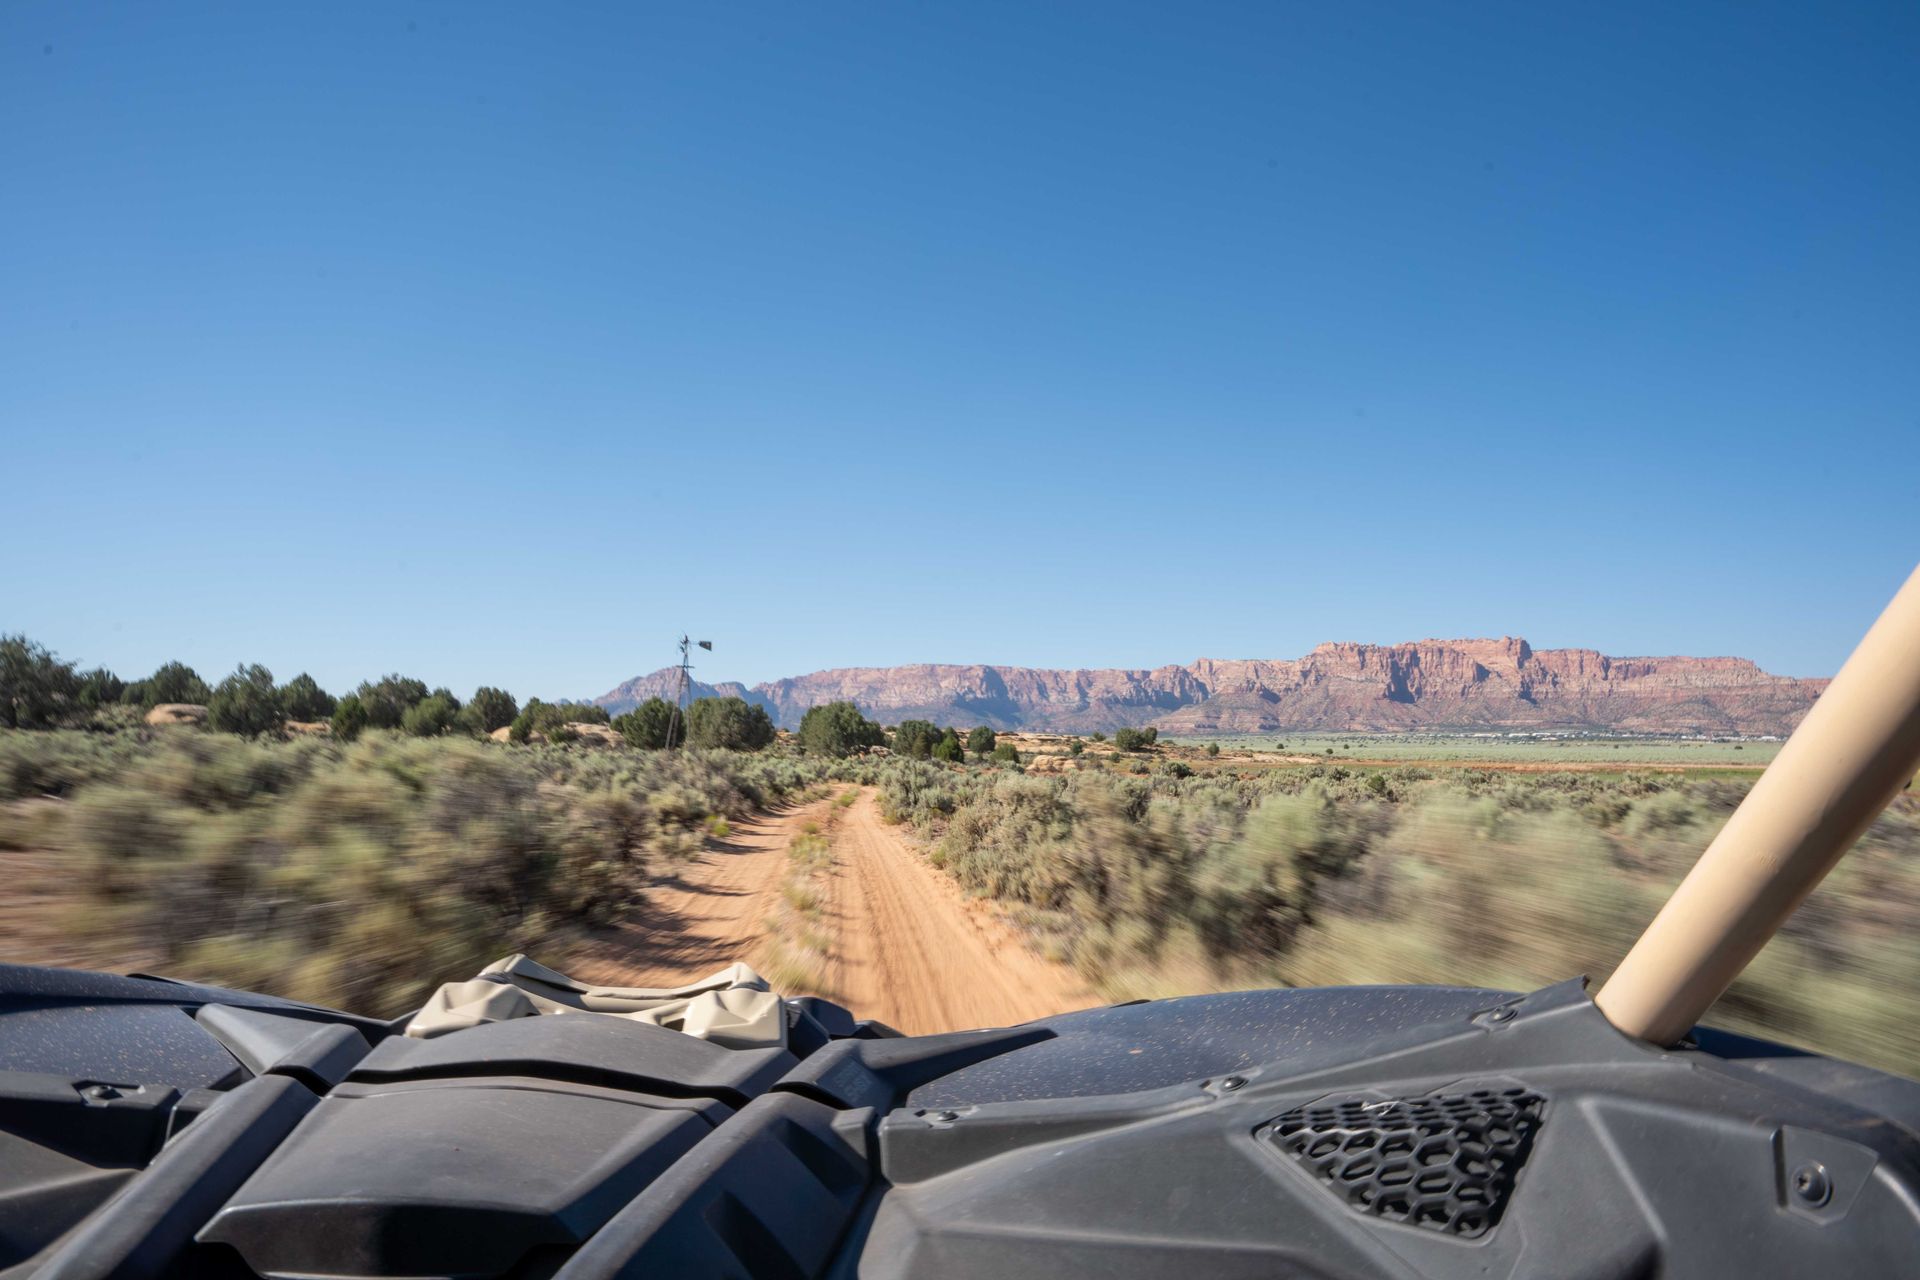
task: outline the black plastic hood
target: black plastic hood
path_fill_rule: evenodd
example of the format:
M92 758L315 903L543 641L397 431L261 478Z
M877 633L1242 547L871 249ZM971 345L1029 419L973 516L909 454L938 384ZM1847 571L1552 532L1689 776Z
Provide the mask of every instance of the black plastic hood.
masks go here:
M412 1041L390 1024L266 997L162 980L0 967L0 1280L30 1276L393 1277L829 1276L834 1277L1558 1277L1901 1275L1920 1273L1920 1084L1707 1029L1688 1047L1665 1052L1618 1035L1574 981L1527 995L1441 986L1252 991L1091 1009L1009 1028L904 1038L818 999L788 1000L786 1047L731 1050L652 1025L588 1014L520 1018Z

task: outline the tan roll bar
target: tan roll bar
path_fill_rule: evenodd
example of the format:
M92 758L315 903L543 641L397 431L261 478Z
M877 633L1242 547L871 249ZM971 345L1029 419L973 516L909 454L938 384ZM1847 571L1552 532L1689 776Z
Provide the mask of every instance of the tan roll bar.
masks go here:
M1920 767L1920 573L1917 567L1741 804L1596 997L1601 1013L1625 1033L1664 1046L1686 1034Z

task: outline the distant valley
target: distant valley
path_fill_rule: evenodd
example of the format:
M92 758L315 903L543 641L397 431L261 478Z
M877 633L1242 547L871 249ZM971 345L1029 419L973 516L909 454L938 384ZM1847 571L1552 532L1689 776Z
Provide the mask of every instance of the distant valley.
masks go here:
M1610 657L1588 649L1533 649L1523 638L1432 640L1392 645L1324 643L1299 659L1213 660L1150 669L1043 669L990 665L930 664L826 670L755 685L693 683L694 697L737 696L765 707L778 724L792 729L811 706L845 699L886 724L914 717L964 726L1079 732L1149 724L1178 735L1298 732L1578 730L1649 734L1786 734L1797 724L1828 681L1772 675L1747 659L1724 657ZM651 696L672 697L678 672L670 667L627 681L593 700L618 714Z

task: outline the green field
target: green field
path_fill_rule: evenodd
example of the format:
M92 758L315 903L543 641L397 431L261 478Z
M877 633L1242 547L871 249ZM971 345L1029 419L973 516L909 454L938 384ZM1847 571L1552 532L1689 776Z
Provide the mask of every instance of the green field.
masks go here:
M1430 734L1266 734L1164 739L1190 747L1217 741L1223 751L1270 752L1361 760L1425 763L1475 761L1518 764L1584 764L1628 767L1638 764L1699 767L1764 766L1776 755L1783 742L1750 740L1697 741L1668 738L1550 738Z

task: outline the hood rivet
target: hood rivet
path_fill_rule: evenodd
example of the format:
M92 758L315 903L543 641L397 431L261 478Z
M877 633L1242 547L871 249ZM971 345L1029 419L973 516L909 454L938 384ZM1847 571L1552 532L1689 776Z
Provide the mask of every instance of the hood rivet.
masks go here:
M1791 1190L1796 1200L1804 1206L1815 1209L1826 1204L1832 1196L1831 1179L1823 1165L1811 1161L1798 1166L1794 1171L1790 1180Z

